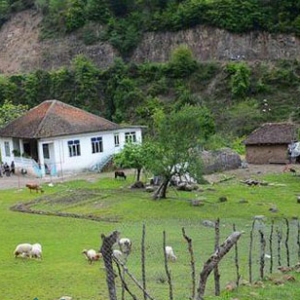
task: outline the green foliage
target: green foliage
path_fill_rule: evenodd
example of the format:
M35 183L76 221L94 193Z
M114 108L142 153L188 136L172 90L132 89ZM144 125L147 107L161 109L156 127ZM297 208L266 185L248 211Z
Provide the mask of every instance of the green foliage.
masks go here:
M8 2L5 0L0 0L0 26L2 26L9 18L10 8Z
M84 26L84 25L86 21L84 7L85 9L85 1L83 0L68 0L68 7L66 11L65 12L65 20L66 28L67 32L71 32Z
M242 62L240 63L230 63L226 66L226 70L230 75L230 86L233 97L245 98L249 89L250 85L250 79L251 71L249 67L246 63Z
M180 111L173 111L166 115L162 110L157 110L153 117L155 127L153 136L149 141L145 143L145 150L144 155L146 160L145 167L154 174L163 176L165 189L162 189L159 198L165 198L166 194L167 184L173 175L183 176L184 174L188 173L195 178L200 179L201 177L202 164L200 156L196 149L202 143L207 140L210 135L214 133L214 123L209 112L206 108L186 105Z
M11 102L6 100L0 108L0 127L2 127L8 123L12 121L23 114L28 110L28 106L27 105L23 105L21 104L15 105Z
M75 97L72 101L74 104L87 106L91 105L90 101L91 102L97 99L98 93L97 88L99 71L90 60L85 57L81 55L77 55L73 60L71 64L72 65L72 69L74 73L75 87Z
M228 129L234 136L240 137L249 134L262 123L264 117L264 113L258 104L254 99L246 99L246 100L238 103L234 105L228 113L227 117L228 119L227 124L223 129L225 133Z
M114 163L117 167L122 168L132 168L137 170L137 176L136 180L139 181L140 179L140 173L145 164L145 158L143 146L142 144L128 143L127 143L121 151L117 154L115 154L114 159Z
M197 67L197 63L193 56L193 54L191 50L186 46L188 45L181 45L172 52L170 61L169 62L166 67L167 71L166 71L168 76L176 77L179 78L183 78L189 76L195 71Z
M104 24L108 23L108 22L111 17L111 13L109 8L108 1L104 0L87 0L87 3L85 8L86 14L88 20L96 21L102 24Z
M141 22L138 22L139 19L136 19L137 15L132 15L131 18L123 19L118 19L112 18L109 20L105 35L103 39L109 41L112 46L118 50L121 56L125 57L129 56L132 50L136 48L141 38L141 31L140 33ZM133 18L135 21L133 22Z
M1 75L0 76L0 99L1 99L0 103L1 103L7 100L10 101L14 101L14 99L15 93L17 89L17 85L12 82L9 77Z

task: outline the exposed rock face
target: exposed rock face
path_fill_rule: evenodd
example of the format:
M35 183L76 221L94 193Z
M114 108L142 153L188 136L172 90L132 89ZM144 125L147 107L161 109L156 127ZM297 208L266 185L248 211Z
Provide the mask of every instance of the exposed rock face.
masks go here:
M83 54L90 58L99 66L104 68L111 65L116 55L114 50L108 43L99 43L96 45L86 46L74 33L66 37L46 40L41 41L39 38L42 16L33 10L28 10L16 14L10 21L4 24L0 31L0 73L11 74L16 73L29 72L38 69L42 69L46 70L57 69L63 66L69 66L72 59L79 54Z
M132 60L137 62L150 61L163 62L169 59L173 50L181 44L187 44L192 51L196 59L200 61L219 60L223 61L234 60L245 60L249 61L262 60L291 59L300 58L300 40L292 35L274 35L267 33L258 33L254 32L247 34L240 35L230 33L224 30L202 26L184 31L163 33L147 33L139 46L133 55Z
M300 59L300 40L292 35L274 35L267 33L233 34L219 29L201 26L179 32L157 33L146 33L143 39L131 57L131 61L141 63L146 61L159 62L164 62L168 60L173 50L181 44L187 44L193 52L196 59L200 61L218 60L222 61L235 60L245 60L249 61L285 59ZM42 16L35 11L29 10L17 14L0 29L0 73L10 74L14 73L29 72L39 68L47 70L56 69L62 66L69 66L71 60L79 53L91 58L98 67L105 68L112 64L118 54L109 44L100 42L94 45L87 46L74 34L61 38L43 41L39 40L40 27Z

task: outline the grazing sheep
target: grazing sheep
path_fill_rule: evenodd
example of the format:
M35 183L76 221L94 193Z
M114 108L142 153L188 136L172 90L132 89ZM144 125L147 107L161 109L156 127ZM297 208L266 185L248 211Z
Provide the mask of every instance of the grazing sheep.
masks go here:
M85 249L82 251L82 255L83 253L90 264L94 261L98 261L101 257L102 259L102 255L101 253L97 253L94 249L88 249L90 250Z
M128 238L121 238L118 242L119 247L122 253L128 256L129 255L131 251L132 243L130 239Z
M17 245L17 246L14 252L14 256L17 257L19 256L24 257L30 257L31 255L32 245L28 243L24 243Z
M30 194L32 190L36 190L36 194L37 193L40 191L42 193L45 191L37 184L26 184L26 187L30 190Z
M33 258L37 258L41 259L42 257L42 248L41 244L37 243L35 244L33 244L32 247L30 255Z
M168 260L172 261L176 261L177 259L177 258L174 253L173 248L170 246L166 246L165 249L166 255Z
M117 259L117 261L122 262L124 261L124 256L122 252L120 250L114 249L112 255L113 257Z

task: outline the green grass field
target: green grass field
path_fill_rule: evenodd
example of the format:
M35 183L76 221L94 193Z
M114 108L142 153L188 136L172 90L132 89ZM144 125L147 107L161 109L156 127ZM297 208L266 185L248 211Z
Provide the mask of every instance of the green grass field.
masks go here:
M203 185L199 191L187 192L179 192L171 188L168 193L168 199L156 201L151 199L151 195L143 191L128 189L134 178L125 181L104 178L94 183L81 180L57 184L53 187L44 186L45 194L29 193L27 189L1 191L0 208L0 231L1 235L0 260L0 299L9 300L53 300L65 295L73 296L73 300L108 300L103 261L89 265L81 253L84 248L99 249L101 245L100 234L108 235L114 230L119 230L122 236L130 238L133 242L133 250L128 260L128 269L137 279L141 281L141 240L143 223L146 227L146 270L147 288L154 299L168 300L169 291L164 268L163 253L163 234L165 230L167 243L173 247L178 257L177 261L169 265L172 276L174 300L190 299L191 291L191 276L187 245L182 236L182 226L188 236L192 237L196 264L196 281L198 286L199 274L204 263L212 253L214 248L214 229L202 225L203 220L215 220L220 217L222 242L231 232L234 223L238 230L245 231L238 244L240 263L240 271L243 279L248 280L248 265L249 237L254 215L264 215L266 220L263 228L268 242L271 221L274 220L275 228L285 236L286 229L284 217L290 221L290 242L291 264L298 262L297 225L300 205L296 201L300 191L299 187L300 177L289 174L271 174L259 179L272 183L266 186L250 187L233 179L212 186ZM300 298L299 283L288 283L280 287L264 282L264 288L241 287L233 295L223 291L221 297L213 297L213 279L210 278L206 289L207 299L282 299L283 295L295 299ZM41 243L43 247L43 260L14 258L13 252L16 245L24 242ZM101 218L100 222L85 219L38 214L30 214L11 211L10 207L18 203L32 201L31 209L52 214L58 213L73 214L88 217L92 215ZM234 259L234 251L230 251L220 265L222 290L228 282L236 279ZM259 280L259 257L260 249L258 227L254 234L253 263L253 280ZM143 299L141 292L129 280L129 286L139 299ZM190 204L191 199L203 199L204 206L194 207ZM282 265L286 262L285 248L282 247ZM221 196L226 196L228 201L222 203L218 201ZM118 295L121 300L120 283L117 278ZM268 210L275 206L279 212L273 213ZM270 264L266 262L265 272L267 276ZM274 250L276 246L276 236L274 236ZM241 204L242 199L249 202ZM274 261L274 273L277 265Z

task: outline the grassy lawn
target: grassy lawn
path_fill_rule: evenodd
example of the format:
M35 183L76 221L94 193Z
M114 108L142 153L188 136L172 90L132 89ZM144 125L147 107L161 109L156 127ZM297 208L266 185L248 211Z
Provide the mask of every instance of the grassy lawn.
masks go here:
M52 187L44 186L45 194L29 193L27 189L1 191L0 206L0 229L2 245L0 249L0 299L32 300L36 297L40 300L52 300L68 294L74 299L89 300L97 299L108 300L103 261L89 265L80 252L85 248L99 249L101 243L100 234L108 235L114 230L119 230L122 236L130 238L133 242L133 250L128 261L129 271L140 281L141 275L140 252L141 248L142 226L146 225L146 274L149 293L156 299L167 300L169 294L163 259L163 231L166 232L167 243L173 247L178 260L170 264L175 300L189 299L191 292L189 257L187 245L182 236L182 226L188 236L192 237L196 263L197 284L202 266L214 249L214 229L202 225L203 220L221 220L221 238L222 242L231 232L233 224L240 230L245 232L238 243L240 270L243 279L248 280L248 265L249 237L254 215L265 215L265 223L256 225L254 235L253 260L253 280L259 280L259 261L260 247L258 230L263 229L267 242L267 253L271 221L274 220L274 231L281 231L285 239L286 227L284 218L288 218L290 225L290 240L291 266L298 262L297 225L300 205L296 200L300 191L299 187L300 177L289 174L271 174L260 178L271 184L264 186L250 187L234 179L229 180L213 185L203 185L200 190L191 192L179 192L174 189L169 189L167 200L153 201L147 192L128 189L133 177L126 181L104 178L94 183L81 180L56 184ZM283 295L295 299L300 297L299 283L287 283L279 287L266 281L263 288L241 287L234 295L223 291L221 298L213 297L213 281L210 277L206 292L208 299L282 299ZM42 243L44 260L14 259L13 254L15 246L21 242ZM229 281L235 281L236 275L234 260L234 250L224 258L220 265L221 281L222 290ZM73 214L88 217L85 219L37 214L29 214L11 211L10 207L18 203L31 201L31 210L43 211L52 214L58 213ZM203 199L204 206L194 207L190 204L191 199ZM143 299L141 294L130 281L129 286L139 299ZM282 265L286 264L286 251L282 245ZM92 215L102 220L97 222L87 219ZM227 202L218 202L221 196L227 197ZM273 213L268 210L275 206L279 212ZM277 273L277 260L274 259L274 272ZM267 261L265 269L267 276L270 265ZM272 245L276 249L276 234ZM244 199L248 203L239 203ZM296 280L300 278L295 274ZM120 284L117 278L118 288Z

